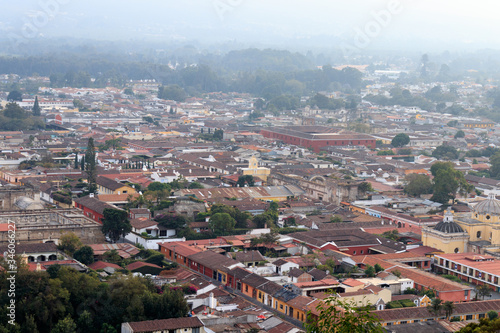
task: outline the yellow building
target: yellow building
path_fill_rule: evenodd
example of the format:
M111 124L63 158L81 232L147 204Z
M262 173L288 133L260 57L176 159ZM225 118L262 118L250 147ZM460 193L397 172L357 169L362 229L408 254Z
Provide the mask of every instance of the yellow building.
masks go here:
M101 176L97 178L96 183L99 194L135 194L136 192L135 188L118 182L108 178Z
M490 128L494 127L495 124L491 122L473 122L469 123L465 123L463 124L465 128Z
M267 179L270 173L270 169L265 167L259 167L257 158L254 156L252 156L249 161L249 165L248 168L242 168L242 171L243 175L251 175L255 177L258 177L267 182Z
M387 289L372 285L356 291L341 293L337 296L342 300L360 306L374 305L378 304L382 300L386 304L391 301L392 293L389 289Z
M467 247L469 239L469 234L463 230L461 226L453 221L453 215L450 208L445 213L443 221L438 223L435 227L424 227L422 230L422 237L423 245L439 249L447 253L462 253L467 252Z
M446 212L444 220L433 228L424 228L422 231L422 238L424 245L434 247L444 251L446 253L455 253L472 252L484 254L485 251L494 252L500 252L500 201L496 199L494 194L490 194L488 198L474 205L471 212L455 216L452 215L450 209Z

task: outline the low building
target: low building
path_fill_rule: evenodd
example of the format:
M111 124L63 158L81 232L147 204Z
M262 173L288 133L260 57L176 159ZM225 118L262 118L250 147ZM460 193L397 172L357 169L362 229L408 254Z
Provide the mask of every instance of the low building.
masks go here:
M104 218L104 210L108 208L111 209L120 209L120 208L102 201L94 197L92 193L91 195L79 198L75 198L73 201L73 206L82 210L84 215L88 217L101 224Z
M409 307L407 308L388 309L379 311L374 311L371 313L380 320L381 325L385 327L394 325L414 323L422 322L446 318L446 314L442 311L436 315L430 311L427 307ZM487 317L487 312L491 311L500 312L500 300L489 300L487 301L470 302L460 303L456 303L451 317L455 320L462 320L469 321L476 320Z
M99 194L132 194L136 193L135 188L102 176L98 176L96 180L97 185Z
M61 236L66 233L71 232L76 233L83 243L95 243L104 242L105 238L102 232L102 226L93 220L83 215L81 211L77 209L53 209L51 210L9 211L0 212L0 226L7 226L15 223L16 235L16 241L22 244L27 243L41 243L52 242L57 244ZM8 228L0 228L0 245L7 244L9 239Z
M181 318L175 318L155 320L136 322L127 322L121 324L121 333L149 333L153 332L158 333L206 333L204 325L200 319L196 317L183 317Z
M266 260L259 251L250 251L248 252L238 252L234 254L234 258L235 260L240 262L246 266L249 267L253 266L257 266L259 263Z
M27 257L27 263L38 262L53 261L58 259L58 250L56 244L52 243L32 243L24 244L26 243L17 244L15 249L17 254ZM8 252L8 248L6 244L0 247L0 255L3 255L5 257Z
M480 255L476 253L452 253L450 254L439 254L435 255L435 261L434 265L437 272L455 276L464 281L477 285L487 285L492 289L496 291L500 291L500 261L489 255Z

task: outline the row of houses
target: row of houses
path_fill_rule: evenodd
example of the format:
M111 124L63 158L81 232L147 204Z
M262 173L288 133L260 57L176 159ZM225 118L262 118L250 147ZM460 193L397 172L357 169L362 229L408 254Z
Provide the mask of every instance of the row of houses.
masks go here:
M314 303L314 299L293 292L277 283L263 277L246 269L245 265L235 260L210 250L196 253L186 256L182 256L167 248L161 247L162 252L168 260L174 261L179 263L202 275L217 281L226 286L238 291L247 296L253 298L263 304L273 308L279 312L304 322L307 318L307 312Z

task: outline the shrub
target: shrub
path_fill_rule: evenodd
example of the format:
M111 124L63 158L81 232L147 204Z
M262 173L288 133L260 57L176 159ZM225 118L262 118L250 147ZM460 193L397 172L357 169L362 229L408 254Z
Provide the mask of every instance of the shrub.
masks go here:
M386 308L388 309L403 308L403 305L398 301L392 301L388 303L387 302Z
M457 276L445 274L441 276L443 277L450 280L457 282L460 282L458 283L462 282Z
M406 300L401 300L399 301L400 303L403 307L414 307L416 306L414 302L408 299L404 299Z

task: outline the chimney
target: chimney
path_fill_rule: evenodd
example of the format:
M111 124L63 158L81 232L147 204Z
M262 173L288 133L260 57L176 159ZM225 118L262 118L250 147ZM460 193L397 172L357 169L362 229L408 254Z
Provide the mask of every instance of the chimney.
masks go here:
M89 196L89 197L94 198L94 193L90 193Z

